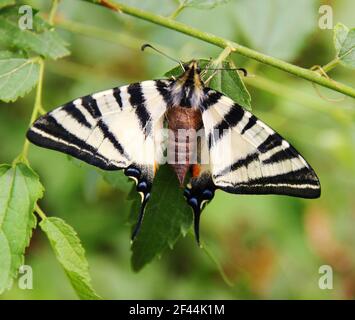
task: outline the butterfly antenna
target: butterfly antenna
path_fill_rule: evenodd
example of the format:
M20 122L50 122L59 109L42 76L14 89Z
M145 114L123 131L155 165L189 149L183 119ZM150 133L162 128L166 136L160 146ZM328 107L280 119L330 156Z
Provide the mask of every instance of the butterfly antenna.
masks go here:
M149 44L146 43L141 46L141 50L143 51L147 48L150 48L158 53L175 62L179 63L184 72L185 70L185 69L182 62L179 60L172 57L158 49Z
M248 75L248 73L246 69L244 68L203 68L203 70L209 70L218 71L222 70L233 71L240 71L242 72L244 77L247 77Z

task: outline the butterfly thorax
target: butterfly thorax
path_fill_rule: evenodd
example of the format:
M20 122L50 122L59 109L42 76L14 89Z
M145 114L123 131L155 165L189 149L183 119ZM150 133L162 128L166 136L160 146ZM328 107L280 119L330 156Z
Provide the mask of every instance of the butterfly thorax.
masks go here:
M179 106L187 108L194 108L198 109L203 99L204 95L204 86L202 81L200 77L200 71L197 65L196 61L192 61L186 68L183 74L176 79L173 83L171 89L172 102L173 106Z

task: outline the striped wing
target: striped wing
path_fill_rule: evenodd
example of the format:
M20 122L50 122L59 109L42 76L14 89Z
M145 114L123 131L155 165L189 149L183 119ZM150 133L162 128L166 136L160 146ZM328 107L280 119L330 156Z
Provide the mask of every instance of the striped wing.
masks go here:
M168 85L168 81L148 81L115 88L79 98L60 107L39 118L28 131L27 136L30 141L40 146L63 152L105 170L115 170L125 168L134 163L144 166L150 166L154 164L157 144L153 132L163 126L163 116L167 107L164 97L164 92Z
M316 198L320 196L320 186L318 178L314 171L301 155L285 140L277 133L253 115L235 103L229 98L211 89L206 89L206 98L202 107L202 115L207 143L210 153L210 167L214 184L218 187L228 192L240 194L281 194L306 198Z

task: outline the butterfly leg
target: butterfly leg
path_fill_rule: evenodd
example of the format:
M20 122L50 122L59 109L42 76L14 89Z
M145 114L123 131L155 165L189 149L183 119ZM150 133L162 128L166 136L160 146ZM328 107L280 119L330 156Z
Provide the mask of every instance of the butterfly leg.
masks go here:
M133 231L131 238L132 242L135 239L141 227L144 215L145 209L151 194L151 190L154 172L154 168L152 171L149 167L144 167L136 165L131 165L126 168L124 172L126 176L132 178L136 183L136 191L140 194L141 198L141 205L139 214L138 219Z
M200 245L199 230L200 216L205 204L213 199L216 188L212 180L211 174L209 172L205 172L198 176L194 176L196 169L194 164L193 169L193 176L190 183L184 191L184 195L188 203L192 208L194 216L194 231L196 240L199 246Z

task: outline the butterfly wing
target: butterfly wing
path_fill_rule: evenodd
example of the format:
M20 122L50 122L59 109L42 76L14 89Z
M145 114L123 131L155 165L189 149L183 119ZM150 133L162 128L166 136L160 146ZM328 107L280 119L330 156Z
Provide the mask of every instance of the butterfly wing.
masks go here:
M142 206L140 221L143 215L145 205L150 195L151 186L155 172L154 165L157 158L161 153L160 130L163 125L164 115L167 107L168 81L158 80L131 84L127 86L118 87L76 99L50 112L36 120L27 133L27 137L30 141L39 146L60 151L65 153L105 170L114 170L125 169L125 174L133 178L137 183L137 191L142 194Z
M316 198L320 196L320 185L319 180L314 171L302 156L290 144L271 128L227 97L209 88L202 109L202 115L205 132L210 155L210 168L214 184L219 188L228 192L240 194L276 194L307 198Z
M43 147L63 152L105 170L116 170L125 168L134 163L151 166L154 162L154 138L153 131L161 124L162 116L166 110L166 103L158 87L157 81L146 81L141 83L137 83L92 94L72 101L52 111L41 117L32 125L27 134L28 139L35 144ZM158 82L164 85L163 81Z
M197 243L199 241L199 220L204 204L213 198L216 189L221 189L227 192L238 194L276 194L307 198L316 198L320 196L320 183L314 171L301 155L284 139L277 133L264 123L230 99L222 94L211 89L205 87L205 97L200 107L203 121L205 138L201 143L201 155L209 155L208 159L202 159L203 163L193 166L191 182L185 190L185 196L194 213L194 226Z

